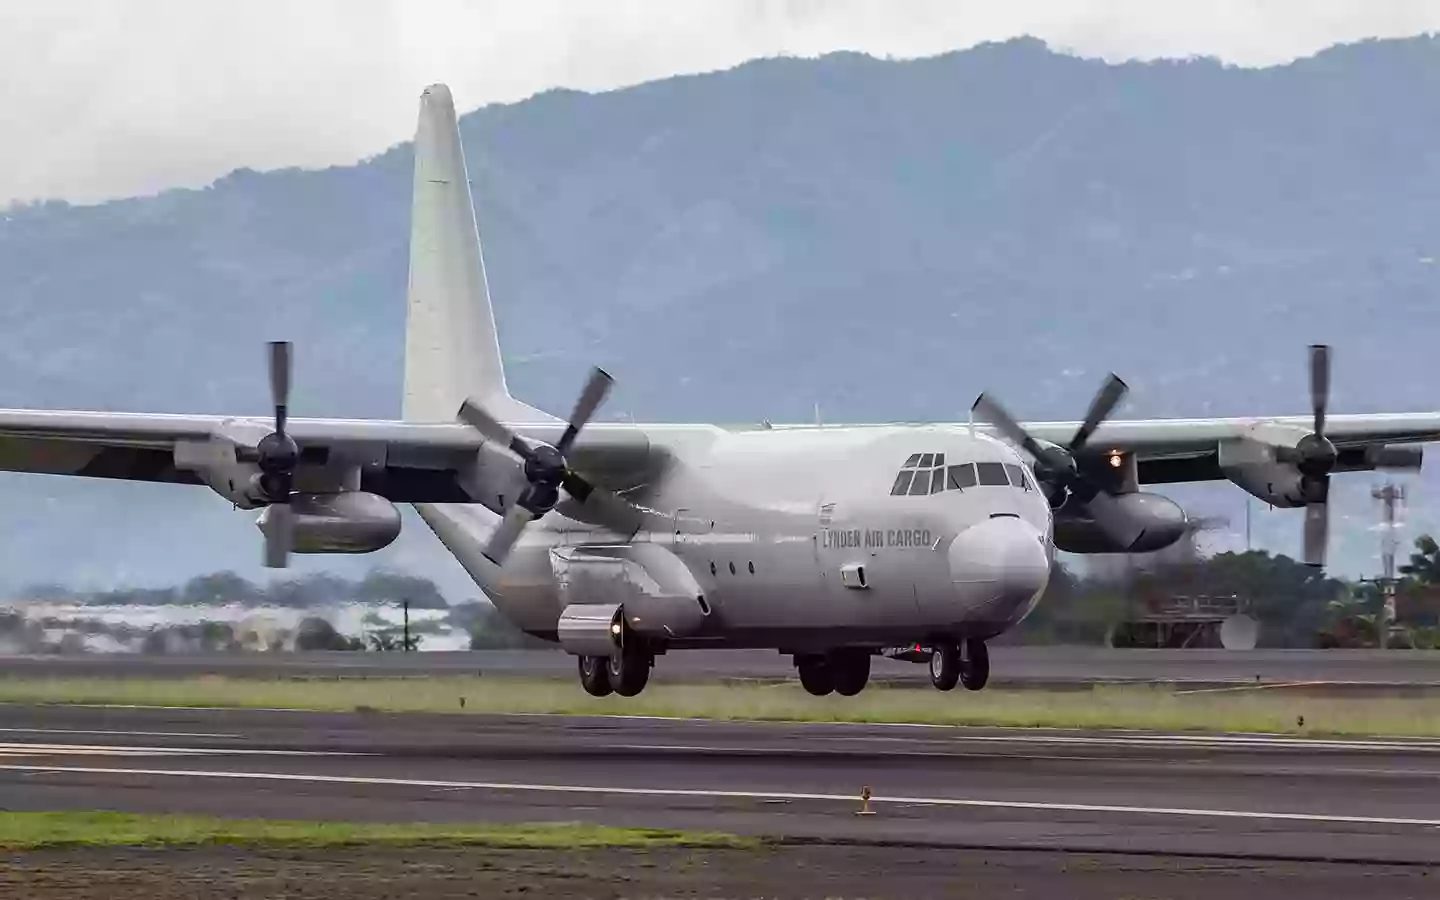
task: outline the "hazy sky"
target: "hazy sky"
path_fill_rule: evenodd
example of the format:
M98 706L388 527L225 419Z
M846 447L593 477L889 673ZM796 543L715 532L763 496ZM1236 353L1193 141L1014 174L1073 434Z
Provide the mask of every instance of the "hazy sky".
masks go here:
M48 0L10 4L0 15L0 202L50 197L85 202L204 184L236 167L311 166L350 162L410 137L419 90L434 80L450 82L462 112L493 101L514 101L551 86L606 89L674 74L725 68L755 56L812 55L842 48L898 57L922 56L1027 33L1079 54L1117 59L1204 54L1246 66L1283 62L1345 40L1413 35L1440 29L1438 0L992 0L327 0L249 0L243 3L196 0Z

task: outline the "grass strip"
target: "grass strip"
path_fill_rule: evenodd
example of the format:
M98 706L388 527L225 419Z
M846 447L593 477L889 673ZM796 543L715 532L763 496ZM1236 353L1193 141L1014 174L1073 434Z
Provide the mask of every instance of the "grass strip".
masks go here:
M0 812L0 849L19 850L71 847L188 847L210 845L278 846L320 848L367 845L440 845L522 849L623 849L749 847L756 842L728 834L651 829L615 828L576 823L503 825L377 824L216 818L196 816L153 816L101 811L47 812Z
M857 697L811 697L795 684L653 684L637 698L590 698L573 680L496 677L437 677L423 680L374 678L329 681L214 677L138 679L0 676L0 702L285 709L356 712L614 714L750 721L905 723L955 725L1370 736L1440 737L1440 694L1413 696L1320 695L1283 689L1186 693L1161 685L1099 685L1087 690L1003 690L942 692L874 683Z

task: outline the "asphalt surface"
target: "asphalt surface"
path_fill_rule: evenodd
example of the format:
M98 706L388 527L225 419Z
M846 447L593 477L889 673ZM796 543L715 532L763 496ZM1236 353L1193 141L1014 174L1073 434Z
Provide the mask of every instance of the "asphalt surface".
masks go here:
M1257 736L1183 736L912 726L778 725L609 717L335 714L272 711L0 706L0 800L7 809L90 809L370 821L587 821L618 825L722 830L803 840L934 847L1294 860L1440 864L1440 807L1433 801L1440 772L1440 741L1329 741ZM860 814L864 786L872 790L869 816Z
M1326 650L1157 650L995 645L991 650L993 687L1064 688L1102 683L1167 682L1201 685L1249 683L1312 683L1327 691L1440 690L1440 654L1426 651ZM575 660L559 650L511 650L501 651L386 653L365 652L181 655L84 654L69 656L0 656L0 675L139 677L179 677L214 674L236 677L361 677L494 674L575 678ZM772 651L695 650L670 653L658 659L653 677L658 681L697 681L794 678L791 659ZM926 665L877 658L871 674L876 681L929 683Z

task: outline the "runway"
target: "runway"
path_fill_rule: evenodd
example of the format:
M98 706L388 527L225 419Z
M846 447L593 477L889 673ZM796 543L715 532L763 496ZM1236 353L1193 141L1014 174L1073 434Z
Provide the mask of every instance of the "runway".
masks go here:
M586 821L604 824L728 831L811 842L836 841L899 846L1381 863L1440 864L1440 807L1432 801L1440 770L1440 742L1401 740L1336 741L1259 736L1157 735L912 726L784 725L603 717L335 714L303 712L4 706L0 708L0 793L9 810L88 809L364 821ZM863 786L871 788L870 815L861 815Z
M1221 686L1242 683L1317 683L1329 691L1428 690L1440 688L1440 655L1430 651L1379 650L1156 650L1063 646L995 646L991 650L993 687L1065 688L1102 683L1168 683ZM575 659L558 650L497 650L458 652L376 653L372 652L250 653L193 655L86 654L0 657L0 676L188 677L211 674L232 677L375 677L495 674L574 678ZM792 660L773 651L695 650L670 653L658 659L653 678L670 682L794 678ZM871 673L876 681L923 684L929 679L925 665L878 658Z

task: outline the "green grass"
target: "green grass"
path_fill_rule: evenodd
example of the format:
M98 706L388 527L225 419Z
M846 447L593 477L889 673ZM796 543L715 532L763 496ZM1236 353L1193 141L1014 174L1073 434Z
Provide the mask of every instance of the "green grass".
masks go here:
M697 847L748 847L756 842L730 835L649 829L621 829L579 824L471 825L407 824L368 824L211 818L194 816L152 816L94 811L72 812L0 812L0 848L12 850L69 847L175 847L209 845L277 845L319 848L364 845L457 845L533 849L567 849Z
M111 679L0 677L0 702L236 707L391 712L624 714L738 720L836 722L906 722L936 724L1096 728L1440 737L1440 695L1386 697L1301 694L1285 688L1248 691L1185 694L1163 686L1099 686L1086 690L1002 690L938 692L931 689L872 685L858 697L811 697L792 682L773 684L653 684L637 698L591 698L571 679L555 680L491 677L379 678L323 680L191 678L187 679Z

